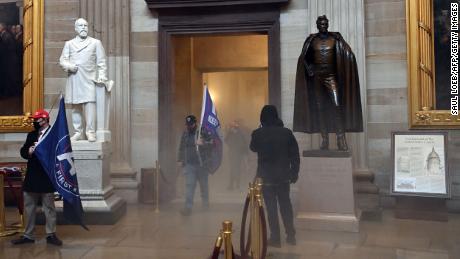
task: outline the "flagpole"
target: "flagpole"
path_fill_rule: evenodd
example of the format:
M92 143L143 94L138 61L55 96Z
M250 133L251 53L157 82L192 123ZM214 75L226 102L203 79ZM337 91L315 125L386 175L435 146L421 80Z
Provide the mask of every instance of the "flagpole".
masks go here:
M206 100L207 86L205 82L204 85L203 90L202 107L200 119L200 123L198 131L197 139L194 141L197 141L201 136L201 130L203 123L205 110ZM199 147L200 146L196 145L196 149L200 165L203 166L203 162L199 151Z
M202 108L201 113L200 120L199 135L197 136L201 136L201 127L203 124L203 122L205 110L206 97L207 85L205 82L203 85L203 93L202 104Z
M63 96L62 91L60 91L58 97L57 96L51 107L49 111L49 113L50 115L54 107L58 100L58 99L60 100Z

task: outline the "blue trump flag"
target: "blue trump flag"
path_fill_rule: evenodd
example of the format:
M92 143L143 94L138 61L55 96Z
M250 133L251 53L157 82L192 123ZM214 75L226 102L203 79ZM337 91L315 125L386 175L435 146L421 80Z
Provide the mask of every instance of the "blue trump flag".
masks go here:
M201 158L203 165L209 172L211 174L215 173L220 166L222 160L223 148L223 144L221 135L220 130L221 127L220 122L217 116L217 113L210 94L209 93L207 85L205 84L203 95L203 99L201 117L201 122L200 120L201 128L201 135L204 139L206 143L211 143L203 148L203 152L200 152L202 157Z
M79 193L79 189L71 144L68 128L65 110L64 98L61 96L58 115L54 124L51 128L38 143L34 152L58 193L63 197L64 211L64 217L74 223L79 224L87 230L89 229L82 223L83 210Z

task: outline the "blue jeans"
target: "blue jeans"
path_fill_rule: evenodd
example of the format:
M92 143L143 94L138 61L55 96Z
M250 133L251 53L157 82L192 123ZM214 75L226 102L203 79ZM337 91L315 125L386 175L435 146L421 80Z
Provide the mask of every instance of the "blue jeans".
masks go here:
M185 203L185 207L191 209L193 206L194 195L197 181L199 183L200 187L202 202L204 207L209 207L209 201L208 178L208 172L198 165L186 164L184 168L185 179L186 187L185 193L186 197Z

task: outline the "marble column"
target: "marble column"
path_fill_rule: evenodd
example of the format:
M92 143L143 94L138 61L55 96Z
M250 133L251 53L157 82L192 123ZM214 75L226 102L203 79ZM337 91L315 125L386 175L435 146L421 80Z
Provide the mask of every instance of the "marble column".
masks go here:
M130 68L129 64L130 36L130 0L80 0L80 17L85 18L89 24L89 34L100 40L105 48L108 59L108 78L116 82L111 92L110 123L110 128L112 132L112 142L113 152L111 162L111 179L116 193L130 203L137 202L137 195L139 183L136 178L136 172L132 169L131 162L131 135L130 100L131 96L130 91Z
M378 187L373 183L374 175L369 169L368 165L367 124L367 97L366 70L366 56L365 19L364 15L365 11L363 0L310 0L307 11L310 20L309 27L309 32L317 32L316 23L316 18L321 15L326 15L329 20L329 31L336 31L340 32L345 40L351 47L356 57L358 68L363 116L364 133L348 133L347 138L353 157L353 163L356 192L362 197L358 197L359 207L364 210L378 210L379 205L378 198ZM312 136L309 142L319 146L319 136Z

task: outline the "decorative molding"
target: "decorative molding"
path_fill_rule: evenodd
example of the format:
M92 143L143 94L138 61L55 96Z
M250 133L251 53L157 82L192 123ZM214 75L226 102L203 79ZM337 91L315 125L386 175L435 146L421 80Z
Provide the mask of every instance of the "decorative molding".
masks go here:
M452 116L450 110L436 110L435 105L436 93L434 77L435 65L434 40L433 31L434 27L433 6L433 0L406 0L407 41L408 65L408 88L409 110L409 127L412 129L450 129L459 128L460 124L460 116Z
M32 123L30 119L28 118L29 114L28 114L24 116L1 116L0 119L0 126L1 132L13 132L26 131L30 131L32 128Z
M206 7L227 6L244 5L265 4L263 5L272 4L284 4L289 2L289 0L145 0L149 8L153 9L172 8L179 8L202 7Z
M442 129L457 129L460 124L460 116L456 116L452 115L448 112L440 110L432 110L430 111L419 111L415 113L415 121L412 122L412 126L418 128Z

